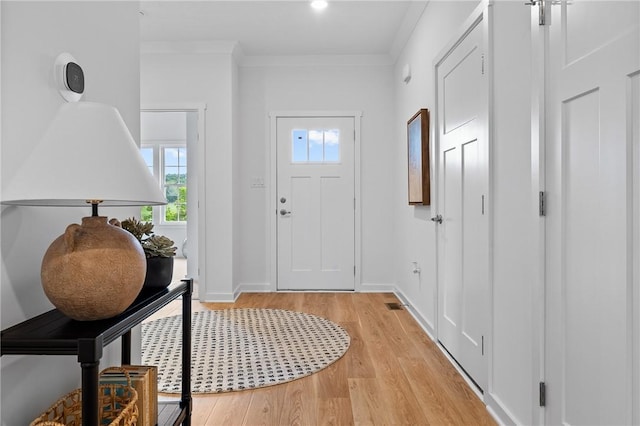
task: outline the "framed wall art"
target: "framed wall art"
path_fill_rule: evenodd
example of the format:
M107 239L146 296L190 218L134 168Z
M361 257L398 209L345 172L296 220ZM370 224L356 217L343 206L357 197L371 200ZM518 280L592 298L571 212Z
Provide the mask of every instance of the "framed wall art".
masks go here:
M429 143L429 109L421 109L407 122L408 148L408 195L409 205L430 205L430 166Z

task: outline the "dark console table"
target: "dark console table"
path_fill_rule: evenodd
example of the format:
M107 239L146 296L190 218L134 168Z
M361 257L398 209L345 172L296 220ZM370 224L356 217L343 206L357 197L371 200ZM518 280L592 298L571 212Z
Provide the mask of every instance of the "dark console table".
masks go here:
M170 302L182 296L183 335L182 348L182 392L180 402L158 403L158 425L179 425L190 426L192 405L190 385L191 367L191 297L193 289L193 279L185 279L160 290L144 289L130 307L123 313L110 319L83 322L70 319L55 309L1 331L1 355L77 355L82 371L82 395L83 426L97 426L99 422L98 395L99 387L99 366L105 346L122 337L122 364L130 364L131 354L131 329Z

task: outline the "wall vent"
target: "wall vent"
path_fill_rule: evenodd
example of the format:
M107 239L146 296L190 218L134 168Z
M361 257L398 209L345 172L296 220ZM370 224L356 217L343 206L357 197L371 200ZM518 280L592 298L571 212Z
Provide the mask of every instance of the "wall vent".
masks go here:
M387 302L389 303L385 303L385 304L389 310L403 310L403 305L399 303L395 302Z

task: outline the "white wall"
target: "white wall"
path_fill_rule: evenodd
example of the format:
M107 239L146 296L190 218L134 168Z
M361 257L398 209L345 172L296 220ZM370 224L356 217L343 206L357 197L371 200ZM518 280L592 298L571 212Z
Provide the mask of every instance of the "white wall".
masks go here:
M433 198L431 206L409 206L407 191L407 147L406 122L421 108L427 108L433 111L436 107L434 61L436 57L477 5L478 1L444 2L432 1L427 6L410 39L396 62L394 80L396 95L395 133L396 147L393 157L394 164L393 171L396 183L392 202L394 207L395 224L394 257L394 271L399 291L407 299L422 318L425 325L433 332L437 305L436 290L436 241L435 224L429 219L435 215ZM402 69L407 64L411 65L412 77L407 85L402 80ZM421 274L414 274L412 262L417 262L421 270ZM434 123L431 123L431 140L434 139ZM432 169L432 189L435 182ZM431 157L433 162L436 158L432 150Z
M537 221L535 207L532 203L531 162L531 99L530 10L516 3L496 2L491 8L493 28L493 63L494 68L492 160L493 255L492 340L489 355L490 370L489 388L485 394L485 403L506 422L532 424L535 417L535 359L533 312L535 254L530 243ZM423 323L435 335L436 297L435 228L429 218L435 215L434 207L412 207L407 205L406 185L407 163L406 143L398 146L395 156L396 186L396 251L395 270L400 294L412 305ZM430 2L417 27L396 64L397 118L397 140L406 140L406 120L420 108L435 108L434 59L479 2ZM405 64L410 64L413 76L409 84L402 83L401 72ZM412 273L411 261L417 261L422 270L420 276Z
M85 99L117 106L136 141L139 134L139 48L139 18L137 4L132 2L17 2L2 1L0 5L2 22L1 27L2 103L1 180L5 184L21 165L63 101L53 84L52 69L55 58L62 52L70 52L84 69L86 85ZM1 207L1 325L2 329L53 308L41 289L39 272L41 260L48 245L72 222L77 222L90 212L80 209L50 208ZM3 425L27 424L62 395L80 385L80 369L75 356L30 357L4 356L0 360L2 394L0 418ZM110 346L101 363L102 368L119 362L119 342ZM101 214L119 217L125 209L102 209ZM69 163L60 167L73 167L73 153L69 153Z
M232 136L231 140L232 146L232 157L233 173L232 182L233 186L232 191L234 195L233 200L233 261L233 290L234 298L238 293L238 281L240 274L241 245L239 243L239 237L243 225L240 220L236 219L241 213L243 207L240 203L241 197L238 195L240 191L240 172L243 162L240 153L241 148L240 129L242 124L239 117L241 108L240 99L240 89L239 68L237 62L237 51L234 51L233 59L231 63L231 92L232 100L231 104L232 114Z
M205 165L203 186L206 194L206 204L200 200L200 212L206 212L204 219L199 221L200 227L205 230L200 236L200 247L205 246L205 251L200 251L200 299L205 300L233 300L234 262L233 166L234 134L233 128L234 90L233 78L234 73L233 44L215 44L202 46L195 52L187 46L181 45L148 44L143 46L141 57L141 100L144 105L163 105L181 103L206 104L204 141L205 147Z
M393 184L389 174L379 172L387 169L396 141L392 140L393 110L392 68L387 59L355 59L356 66L343 60L316 63L317 58L303 58L303 64L269 60L261 64L238 65L233 44L215 43L188 45L159 43L144 44L141 56L141 100L144 105L163 105L181 103L202 103L207 105L206 118L205 190L207 199L205 228L207 249L205 289L201 288L200 297L206 300L230 301L245 286L263 288L270 286L270 257L269 224L267 220L267 197L270 187L268 166L269 152L269 112L276 110L362 110L362 216L363 249L362 275L364 283L389 287L394 283L391 265L393 221L391 202ZM264 188L251 188L252 177L264 179Z
M238 283L245 288L268 290L270 285L270 237L269 210L274 202L269 203L270 188L276 182L270 182L269 113L277 111L362 111L361 156L362 266L361 276L363 284L369 287L383 286L390 289L395 280L392 267L393 251L393 197L394 187L393 176L389 171L398 140L394 138L393 69L387 58L356 58L333 59L302 58L295 61L278 58L260 63L251 63L240 68L240 156L241 160L238 191L241 207L238 212L239 228L240 259ZM253 178L264 178L265 188L250 188Z

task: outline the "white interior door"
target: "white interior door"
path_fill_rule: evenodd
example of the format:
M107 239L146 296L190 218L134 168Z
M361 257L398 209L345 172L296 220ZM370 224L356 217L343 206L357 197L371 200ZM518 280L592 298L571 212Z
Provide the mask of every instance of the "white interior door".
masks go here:
M354 158L355 138L353 117L278 117L276 121L277 131L277 257L277 289L282 290L354 290L355 276L355 235Z
M548 26L546 88L546 177L547 191L546 244L546 348L545 353L546 423L572 425L609 425L640 424L638 378L640 366L638 308L638 249L637 245L638 213L637 158L634 165L632 155L638 148L640 53L640 2L576 1L547 7Z
M487 194L488 187L487 94L488 84L484 69L483 19L480 18L455 46L436 65L438 99L438 211L441 222L438 226L438 339L481 389L485 389L487 381L487 363L484 354L484 338L488 323L488 305L489 297L488 266L489 262Z

